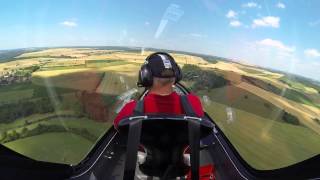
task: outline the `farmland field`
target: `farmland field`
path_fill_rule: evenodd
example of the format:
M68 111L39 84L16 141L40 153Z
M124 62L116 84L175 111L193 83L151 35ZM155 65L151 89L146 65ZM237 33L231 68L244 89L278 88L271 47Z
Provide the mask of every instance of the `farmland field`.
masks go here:
M76 164L82 160L88 152L93 144L93 143L79 136L73 134L67 133L48 133L40 135L21 139L5 144L5 146L15 150L17 152L37 160L53 162L60 163L72 164Z
M0 142L6 146L22 154L38 160L71 164L78 164L89 151L97 140L112 126L112 122L118 110L129 100L136 98L137 94L143 90L136 87L136 83L138 71L145 58L152 51L124 50L118 50L103 48L50 48L32 52L20 53L15 57L3 61L0 65L1 78L8 78L0 81L0 90ZM183 83L201 98L205 109L223 131L241 155L255 169L272 169L284 167L304 160L318 154L320 150L320 101L320 85L312 80L283 73L227 61L223 59L177 53L171 53L182 68L184 75ZM28 73L20 74L15 73L27 72L31 66L33 70L29 78ZM50 152L53 147L54 151Z

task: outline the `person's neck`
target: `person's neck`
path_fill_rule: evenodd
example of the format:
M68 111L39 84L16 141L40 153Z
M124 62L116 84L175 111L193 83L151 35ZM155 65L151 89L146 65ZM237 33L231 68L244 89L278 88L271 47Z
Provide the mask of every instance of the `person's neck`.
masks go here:
M169 87L165 86L166 87L152 87L149 92L155 94L165 96L165 95L169 95L174 91L172 87L170 85Z

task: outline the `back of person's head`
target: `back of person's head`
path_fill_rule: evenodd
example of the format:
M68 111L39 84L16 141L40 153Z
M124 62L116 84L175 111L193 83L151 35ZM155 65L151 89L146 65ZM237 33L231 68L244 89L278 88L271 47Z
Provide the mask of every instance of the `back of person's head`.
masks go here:
M164 86L171 85L175 83L176 79L175 77L167 78L163 78L153 77L153 86L157 85L158 86Z
M173 84L178 82L182 79L182 75L181 70L177 63L175 61L173 57L167 53L161 52L157 52L149 55L146 59L139 72L138 86L143 87L150 87L157 84L157 85L164 86L169 84Z

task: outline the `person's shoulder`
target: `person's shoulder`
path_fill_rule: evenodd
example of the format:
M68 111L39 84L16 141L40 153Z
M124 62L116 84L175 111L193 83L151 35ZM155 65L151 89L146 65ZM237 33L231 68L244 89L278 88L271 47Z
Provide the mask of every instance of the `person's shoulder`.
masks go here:
M204 113L202 105L200 100L199 97L192 93L191 93L187 95L188 99L194 110L197 115L201 117L204 116Z
M138 101L132 100L130 101L124 105L114 120L114 124L117 129L118 124L122 119L131 115L132 115L133 112L137 102Z
M198 96L192 93L191 93L187 95L188 99L194 101L200 102L200 100Z
M132 108L132 111L135 107L137 103L137 101L136 100L132 100L128 102L123 106L122 111L127 110L131 110Z

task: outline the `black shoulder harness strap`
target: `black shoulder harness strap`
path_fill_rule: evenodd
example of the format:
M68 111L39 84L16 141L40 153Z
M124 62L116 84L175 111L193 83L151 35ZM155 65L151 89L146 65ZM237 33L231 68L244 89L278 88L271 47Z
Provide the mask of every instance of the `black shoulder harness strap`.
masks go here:
M180 101L182 105L186 115L188 116L197 117L197 116L192 107L189 101L187 96L185 95L180 95Z
M129 124L129 128L127 140L126 153L126 157L125 164L123 180L134 180L135 175L135 171L137 159L138 148L140 143L141 131L142 123L142 119L138 119ZM144 101L140 99L137 103L133 113L133 116L140 116L144 115Z
M134 116L144 115L144 100L139 100L137 103L133 112L133 116Z
M190 154L191 168L191 179L194 180L198 180L199 178L199 166L200 152L199 154L200 148L200 122L189 118L188 123L188 128L189 142L189 146L191 150ZM182 95L181 94L180 99L181 102L186 115L189 116L194 117L198 117L194 111L186 95Z

